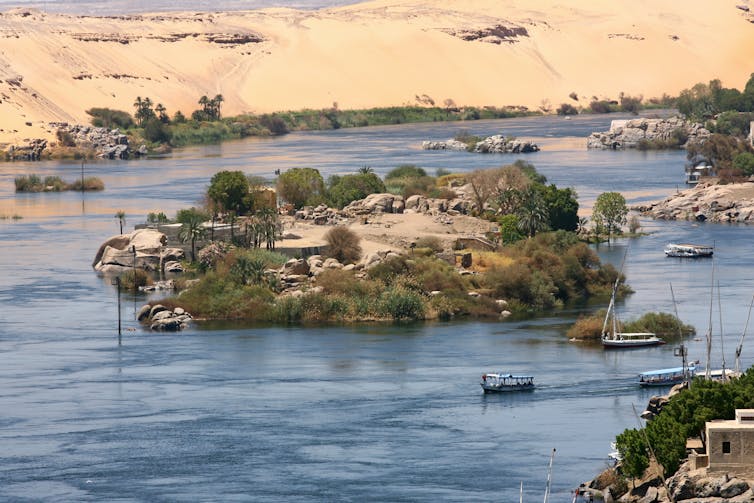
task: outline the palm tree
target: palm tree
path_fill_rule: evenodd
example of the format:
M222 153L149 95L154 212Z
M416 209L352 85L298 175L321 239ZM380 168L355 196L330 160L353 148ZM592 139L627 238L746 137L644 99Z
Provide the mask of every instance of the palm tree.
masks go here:
M198 102L202 107L202 109L205 115L205 118L210 118L208 117L209 113L209 105L210 101L208 97L206 95L202 95L204 96L201 96Z
M158 115L159 120L164 123L165 123L169 122L169 118L166 112L166 108L160 103L158 103L155 107L155 111Z
M533 237L537 232L548 228L549 215L547 206L541 194L536 190L529 188L523 192L521 202L515 212L518 219L517 229L529 237Z
M258 215L260 220L260 234L264 237L266 244L266 249L271 250L275 250L275 242L279 234L278 230L279 226L278 223L277 212L271 208L267 207L258 211Z
M118 210L115 215L115 219L116 217L119 221L120 229L120 234L123 234L123 227L126 221L125 218L126 215L124 210Z
M217 94L212 100L213 110L213 116L215 120L219 120L221 117L220 110L221 104L224 100L223 96L221 94Z
M374 172L373 168L372 168L369 166L364 166L360 168L359 169L359 174L369 174Z
M198 215L192 213L182 225L180 230L178 236L182 243L191 242L191 250L192 262L196 262L195 253L195 245L196 241L202 239L206 233L206 229L204 228L202 218Z
M144 102L140 96L138 96L135 101L133 105L136 109L136 114L135 112L134 116L139 126L141 126L143 122L142 115L142 110Z

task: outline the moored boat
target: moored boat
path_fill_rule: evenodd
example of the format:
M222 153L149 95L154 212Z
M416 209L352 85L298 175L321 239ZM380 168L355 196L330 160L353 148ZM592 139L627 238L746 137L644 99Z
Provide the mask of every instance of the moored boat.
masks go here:
M694 258L711 257L714 252L714 246L691 244L676 244L672 243L667 245L664 251L665 255L669 257L688 258Z
M486 373L482 375L480 385L485 393L520 391L534 390L534 376L512 375L499 372L497 373Z
M603 347L607 349L616 348L635 348L665 344L664 340L649 332L623 332L619 330L620 324L615 309L615 301L621 275L619 274L615 282L602 329L601 339Z

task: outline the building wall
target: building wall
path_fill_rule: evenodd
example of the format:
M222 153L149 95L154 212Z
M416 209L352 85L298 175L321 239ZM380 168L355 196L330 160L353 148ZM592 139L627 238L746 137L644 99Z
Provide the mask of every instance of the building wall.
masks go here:
M709 471L716 471L749 472L754 464L754 428L744 426L740 428L733 428L729 426L722 428L715 428L715 424L707 424L707 452L709 456ZM730 453L724 453L723 449L724 442L730 442Z

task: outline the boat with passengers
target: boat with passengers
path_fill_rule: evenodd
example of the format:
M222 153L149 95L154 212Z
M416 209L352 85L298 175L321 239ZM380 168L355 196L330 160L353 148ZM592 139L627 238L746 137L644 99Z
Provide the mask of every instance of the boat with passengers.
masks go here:
M711 257L714 252L714 247L708 245L686 244L676 244L672 243L667 245L664 251L665 255L669 257L688 258L694 258Z
M643 387L650 387L671 386L692 380L696 372L696 368L694 364L683 367L677 367L644 372L639 374L638 384Z
M490 393L534 390L534 376L513 375L508 373L497 372L499 373L486 373L482 375L480 385L485 393Z

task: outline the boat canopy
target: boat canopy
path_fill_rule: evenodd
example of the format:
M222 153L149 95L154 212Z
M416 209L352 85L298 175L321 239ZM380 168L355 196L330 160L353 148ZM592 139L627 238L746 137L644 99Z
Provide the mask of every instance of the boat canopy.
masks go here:
M667 375L682 374L685 370L689 372L695 372L695 366L690 366L685 369L682 367L678 367L663 369L654 370L641 373L638 375L645 377L662 376Z

